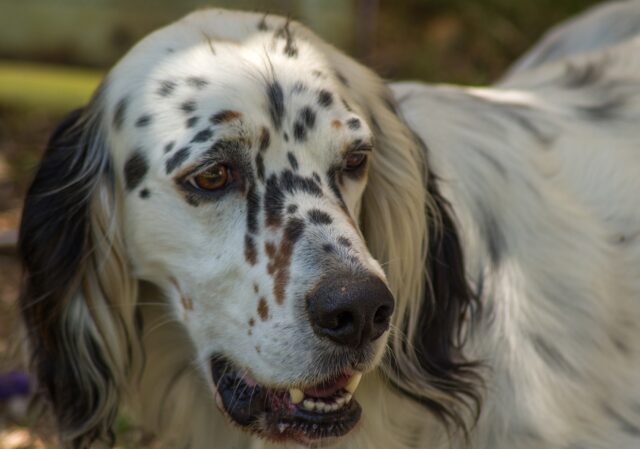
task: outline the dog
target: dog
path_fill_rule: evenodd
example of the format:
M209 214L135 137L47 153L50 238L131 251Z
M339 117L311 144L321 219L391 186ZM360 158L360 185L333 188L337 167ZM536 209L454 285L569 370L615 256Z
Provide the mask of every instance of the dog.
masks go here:
M624 449L640 448L640 226L640 126L640 41L633 38L640 21L640 2L630 1L601 6L554 30L491 89L386 82L299 24L277 16L212 9L198 11L144 38L112 69L87 106L70 114L53 134L25 201L18 245L26 272L20 302L38 389L51 405L65 447L113 446L116 413L126 407L169 448L220 448L339 447L343 448ZM614 27L625 19L637 28Z

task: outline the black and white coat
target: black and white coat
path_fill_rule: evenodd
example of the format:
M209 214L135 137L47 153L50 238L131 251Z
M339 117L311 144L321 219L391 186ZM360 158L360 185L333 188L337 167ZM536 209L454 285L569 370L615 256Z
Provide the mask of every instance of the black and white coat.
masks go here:
M640 21L640 1L627 1L600 8L554 31L492 89L402 83L385 85L379 78L302 27L278 17L218 10L199 11L143 39L110 73L90 105L64 123L52 139L26 202L21 232L21 249L28 275L21 299L36 375L57 416L63 439L79 448L110 439L113 420L122 403L136 411L142 424L173 446L193 449L282 447L234 427L216 406L209 371L210 354L222 353L261 383L280 386L319 381L330 371L332 349L309 329L300 299L328 272L366 273L383 281L396 299L391 328L364 350L358 366L365 374L355 396L363 408L360 428L330 443L343 448L634 449L640 446L640 212L640 97L640 40L632 38ZM213 163L220 153L245 168L236 192L213 196L194 190L191 164ZM367 153L363 171L342 171L343 155ZM603 37L593 20L618 30ZM635 26L614 27L621 19Z

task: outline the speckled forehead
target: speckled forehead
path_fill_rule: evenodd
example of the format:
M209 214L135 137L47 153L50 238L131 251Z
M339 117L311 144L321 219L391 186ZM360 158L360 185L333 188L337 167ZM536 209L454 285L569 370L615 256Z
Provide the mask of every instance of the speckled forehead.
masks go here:
M283 47L258 45L259 39L241 45L230 43L216 43L202 38L199 45L164 53L157 62L147 61L148 69L139 81L117 66L110 83L117 93L108 98L116 98L110 108L111 125L116 135L116 147L127 153L146 145L145 152L160 155L175 149L184 149L187 143L205 143L213 139L217 129L256 141L268 128L273 142L279 139L290 144L308 144L307 151L345 150L353 142L370 142L369 130L350 100L345 97L339 75L321 64L322 57L314 58L314 65L307 64L302 52L314 52L302 42L297 42L295 54ZM122 77L131 77L127 84L121 82Z

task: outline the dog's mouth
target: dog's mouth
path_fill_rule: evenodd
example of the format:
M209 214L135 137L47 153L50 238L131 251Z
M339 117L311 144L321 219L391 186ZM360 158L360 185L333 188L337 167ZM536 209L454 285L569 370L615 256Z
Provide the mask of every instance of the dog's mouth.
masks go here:
M361 407L353 397L361 378L361 373L347 372L319 384L298 388L271 388L261 385L248 375L237 370L227 360L217 357L211 360L212 377L217 389L216 400L218 406L228 418L238 425L263 437L275 441L293 441L307 445L315 445L327 442L345 435L355 427L361 417Z

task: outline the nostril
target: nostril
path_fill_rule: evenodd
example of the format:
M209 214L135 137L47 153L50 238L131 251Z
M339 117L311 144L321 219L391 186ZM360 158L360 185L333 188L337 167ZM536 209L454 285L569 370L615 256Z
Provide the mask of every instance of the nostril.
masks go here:
M343 311L343 312L338 313L335 318L335 327L331 328L334 330L338 330L346 327L349 325L353 322L353 317L351 313L347 311Z
M381 325L379 324L385 325L389 319L392 313L392 307L385 305L378 307L375 313L374 318L374 324Z

